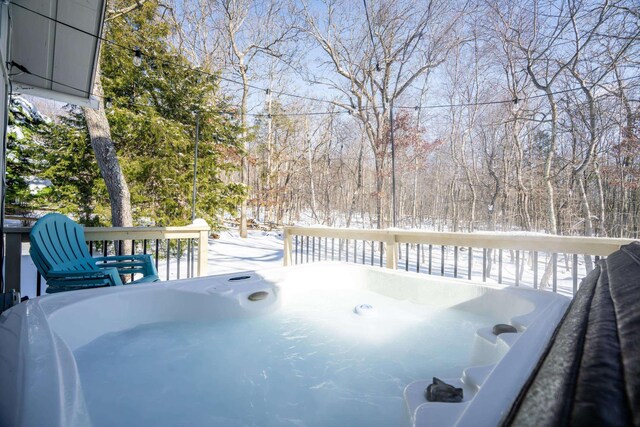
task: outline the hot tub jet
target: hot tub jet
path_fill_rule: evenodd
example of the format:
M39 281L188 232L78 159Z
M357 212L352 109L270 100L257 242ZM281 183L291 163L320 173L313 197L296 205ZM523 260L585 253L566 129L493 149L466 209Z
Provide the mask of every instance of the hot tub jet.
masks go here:
M361 316L370 316L376 313L377 312L373 309L375 308L369 304L362 304L355 306L354 311L357 314Z
M495 324L492 329L492 333L497 336L504 333L518 333L517 329L513 326L508 324Z
M257 301L265 299L269 294L268 292L264 291L258 291L249 295L248 298L251 301Z

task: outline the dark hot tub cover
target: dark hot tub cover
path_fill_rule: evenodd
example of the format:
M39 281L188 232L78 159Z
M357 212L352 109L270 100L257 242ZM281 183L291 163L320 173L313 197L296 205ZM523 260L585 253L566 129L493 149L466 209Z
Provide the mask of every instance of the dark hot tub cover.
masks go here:
M621 248L606 259L599 261L597 266L582 282L581 286L541 360L529 379L504 422L504 426L556 426L561 425L584 426L640 426L640 242L635 242Z

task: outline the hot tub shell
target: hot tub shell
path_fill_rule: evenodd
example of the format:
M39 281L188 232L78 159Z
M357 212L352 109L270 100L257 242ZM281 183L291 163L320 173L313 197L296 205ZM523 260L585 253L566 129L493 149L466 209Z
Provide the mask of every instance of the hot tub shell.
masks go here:
M552 293L512 287L492 286L464 281L341 263L314 263L300 266L148 284L70 292L43 296L18 305L0 315L0 425L5 426L90 426L92 422L85 400L73 352L101 335L131 328L138 325L171 321L215 321L219 319L257 316L277 310L289 286L319 286L338 293L343 286L362 287L390 297L438 308L454 308L480 314L490 314L516 327L517 333L493 335L490 325L477 331L468 368L457 378L443 378L448 382L464 389L464 401L459 403L427 402L423 393L432 378L417 378L405 388L404 396L407 412L407 424L412 426L469 425L496 425L503 419L537 362L568 306L569 298ZM268 292L265 298L253 301L247 297L257 292Z

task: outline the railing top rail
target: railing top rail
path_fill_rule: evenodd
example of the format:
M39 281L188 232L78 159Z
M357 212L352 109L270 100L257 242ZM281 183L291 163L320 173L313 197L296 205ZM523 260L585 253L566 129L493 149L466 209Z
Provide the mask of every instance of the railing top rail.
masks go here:
M139 231L152 231L156 232L161 231L181 231L187 229L197 231L209 231L211 227L203 225L186 225L184 226L180 226L160 227L154 226L146 227L142 226L126 227L84 227L85 232L111 231L116 232ZM31 227L4 227L4 234L15 234L28 233L31 231Z
M286 226L284 229L285 233L297 235L303 235L313 237L328 237L351 238L358 238L360 239L386 241L391 236L396 235L389 229L365 229L345 228L323 227Z
M29 233L31 229L31 227L5 227L3 231L5 235L6 234L18 234Z
M85 237L89 240L119 240L167 238L198 238L201 232L208 232L211 228L207 225L189 225L185 226L163 227L84 227ZM26 237L22 241L28 241L28 235L32 227L12 227L10 228L5 228L5 234L20 234Z
M203 225L186 225L184 226L179 226L159 227L155 226L145 227L139 226L141 227L84 227L85 233L92 232L108 231L117 232L145 231L160 232L168 232L183 231L186 229L194 231L209 231L211 227Z
M211 228L203 226L186 226L182 227L91 227L85 228L85 237L89 240L132 240L164 238L180 239L181 238L198 238L201 232L208 232Z
M285 234L300 235L315 237L328 237L365 240L369 240L402 243L413 243L482 248L528 250L546 252L569 253L605 256L615 251L621 246L632 242L632 239L548 235L536 234L516 234L484 232L465 233L461 232L438 232L430 231L393 229L373 230L320 227L304 227L294 226L285 228Z

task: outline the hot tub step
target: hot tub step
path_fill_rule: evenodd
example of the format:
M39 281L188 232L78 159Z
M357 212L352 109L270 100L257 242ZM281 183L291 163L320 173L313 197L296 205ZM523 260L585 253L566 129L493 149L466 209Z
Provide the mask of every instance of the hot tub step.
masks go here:
M463 402L454 404L437 402L428 402L421 405L416 409L412 423L412 427L429 427L450 426L454 425L469 404L469 402Z
M480 388L481 386L492 371L496 365L492 364L491 365L475 366L465 369L463 373L462 380L467 386L471 387Z
M443 405L451 410L457 411L458 407L462 408L466 406L466 402L470 401L477 392L477 387L465 384L460 378L455 379L442 379L448 384L463 389L463 401L458 403L430 402L426 400L425 393L426 388L434 381L430 380L421 380L413 382L406 386L404 391L404 395L406 407L411 419L411 423L414 424L416 419L417 410L425 405L430 406L438 406ZM441 409L434 409L439 413Z
M485 365L489 365L497 363L513 344L521 334L519 333L503 333L497 336L492 331L493 327L485 327L477 330L475 335L471 360L471 364L476 366Z
M527 329L529 325L533 323L538 315L540 314L535 311L531 311L533 312L521 315L511 318L510 323L517 328L520 333Z
M476 337L486 341L491 344L496 344L496 342L498 338L492 331L493 327L482 327L484 328L479 328L476 332Z
M519 333L509 333L507 334L501 334L498 338L498 340L503 342L507 347L511 348L514 345L515 341L522 335Z

